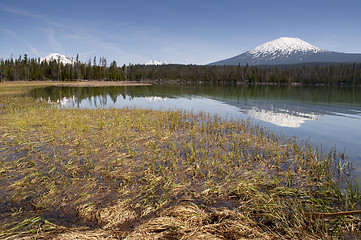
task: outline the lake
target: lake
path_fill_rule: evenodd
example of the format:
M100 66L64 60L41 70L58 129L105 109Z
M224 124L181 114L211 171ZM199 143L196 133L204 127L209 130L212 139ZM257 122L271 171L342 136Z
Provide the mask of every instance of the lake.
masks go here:
M61 108L120 108L127 107L148 108L164 110L173 109L214 114L227 119L251 119L256 123L282 135L295 137L301 141L308 141L320 151L326 152L336 148L338 152L345 153L355 168L354 175L361 176L361 88L357 87L352 88L342 87L312 86L248 86L226 85L188 84L158 84L150 86L102 87L49 87L42 89L35 89L29 94L38 99L44 99L50 102L58 103Z

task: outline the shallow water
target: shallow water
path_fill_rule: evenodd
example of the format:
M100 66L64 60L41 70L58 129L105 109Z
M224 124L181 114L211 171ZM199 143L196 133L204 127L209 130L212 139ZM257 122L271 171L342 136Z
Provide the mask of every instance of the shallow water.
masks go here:
M228 119L246 119L251 118L255 122L280 134L297 137L301 141L309 140L316 147L324 152L334 149L347 155L355 168L354 172L355 176L361 176L361 88L331 87L275 86L259 86L207 85L200 84L194 85L180 85L161 84L149 86L119 87L49 87L32 91L31 95L38 99L45 99L51 102L57 102L63 108L120 108L127 107L148 108L165 110L172 109L178 109L196 112L202 111L211 114L215 114Z

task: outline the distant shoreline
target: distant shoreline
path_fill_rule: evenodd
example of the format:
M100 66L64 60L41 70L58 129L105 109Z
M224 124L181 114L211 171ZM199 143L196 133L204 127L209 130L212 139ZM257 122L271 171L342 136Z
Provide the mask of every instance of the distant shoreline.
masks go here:
M152 85L149 83L142 83L131 81L71 81L67 82L61 81L7 81L5 82L0 82L0 85L4 86L19 85L30 85L34 86L39 85L51 85L56 86L75 87L91 87L112 86L143 86Z

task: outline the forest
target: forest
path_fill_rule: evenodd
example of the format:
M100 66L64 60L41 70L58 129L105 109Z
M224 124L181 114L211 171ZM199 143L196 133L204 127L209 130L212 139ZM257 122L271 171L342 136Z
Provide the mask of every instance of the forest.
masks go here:
M198 82L223 83L258 84L292 84L296 83L310 85L318 84L327 85L345 85L350 86L361 85L361 63L346 64L322 63L270 66L220 66L198 65L182 65L178 64L160 65L136 65L132 64L120 66L114 60L108 65L106 59L102 56L98 62L95 56L93 60L89 59L87 63L81 62L77 59L73 64L64 64L59 60L43 61L39 58L29 58L26 54L16 59L0 59L0 81L40 81L64 81L87 80L114 81L175 81Z

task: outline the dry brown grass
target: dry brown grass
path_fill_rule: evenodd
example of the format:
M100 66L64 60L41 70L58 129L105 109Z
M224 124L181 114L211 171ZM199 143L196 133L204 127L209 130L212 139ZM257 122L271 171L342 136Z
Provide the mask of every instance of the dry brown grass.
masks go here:
M273 239L278 238L277 236L263 231L258 227L256 223L243 216L241 212L235 211L215 209L207 213L194 204L182 204L164 209L155 216L138 225L133 229L127 217L119 221L121 211L117 212L118 216L114 218L114 215L108 218L100 217L108 223L113 222L110 228L109 223L103 227L96 230L69 230L55 234L40 234L32 236L34 238L59 239L63 240L68 239L124 239L129 240L152 239L208 239ZM133 230L126 233L122 230L126 227ZM113 208L107 211L114 211L114 206ZM23 240L31 238L24 237ZM121 223L127 226L118 225Z
M10 239L200 239L312 239L338 237L358 232L360 228L360 218L339 218L332 220L309 219L304 216L305 211L331 212L353 208L359 203L358 191L345 192L337 188L335 177L340 177L341 170L336 154L320 156L309 146L299 144L293 139L282 138L248 121L240 122L225 121L213 116L171 111L165 112L137 109L78 110L60 109L15 93L27 91L33 87L19 85L0 89L0 167L1 185L0 238Z

